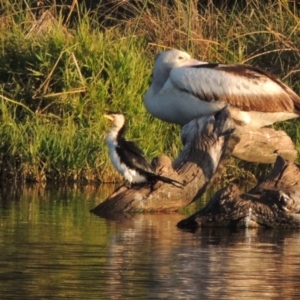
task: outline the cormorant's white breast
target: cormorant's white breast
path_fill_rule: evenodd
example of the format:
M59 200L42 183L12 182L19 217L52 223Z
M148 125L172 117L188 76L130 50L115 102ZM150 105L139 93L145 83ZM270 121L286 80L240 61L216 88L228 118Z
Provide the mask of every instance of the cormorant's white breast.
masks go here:
M212 64L195 60L187 53L177 50L169 50L158 55L154 65L152 83L145 95L144 101L146 108L150 114L164 121L184 125L196 117L214 114L227 105L235 124L246 130L263 127L277 122L299 117L300 111L300 97L277 78L257 68L240 64L227 65L223 64Z

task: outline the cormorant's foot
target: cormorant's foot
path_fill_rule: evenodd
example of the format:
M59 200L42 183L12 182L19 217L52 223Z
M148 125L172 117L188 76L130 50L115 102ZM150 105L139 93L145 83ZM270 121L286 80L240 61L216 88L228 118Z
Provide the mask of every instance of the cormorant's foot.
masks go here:
M154 187L154 186L156 182L149 182L149 184L150 190L148 194L147 192L147 197L155 190Z
M151 194L154 190L154 187L155 183L154 182L150 182L150 192Z
M134 188L140 188L144 186L145 186L146 183L145 182L137 183L131 183L127 181L126 181L124 185L129 189Z
M125 188L126 186L129 190L130 189L132 185L131 182L127 181L125 181Z

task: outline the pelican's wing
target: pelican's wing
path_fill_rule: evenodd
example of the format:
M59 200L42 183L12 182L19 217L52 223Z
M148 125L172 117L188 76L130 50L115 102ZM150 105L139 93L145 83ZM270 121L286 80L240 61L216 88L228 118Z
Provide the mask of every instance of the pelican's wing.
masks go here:
M211 64L200 64L190 67L181 67L175 68L171 71L169 79L165 85L169 88L174 87L191 94L204 101L223 101L239 108L244 111L279 112L286 111L300 113L300 97L274 76L254 67L239 64L233 65Z

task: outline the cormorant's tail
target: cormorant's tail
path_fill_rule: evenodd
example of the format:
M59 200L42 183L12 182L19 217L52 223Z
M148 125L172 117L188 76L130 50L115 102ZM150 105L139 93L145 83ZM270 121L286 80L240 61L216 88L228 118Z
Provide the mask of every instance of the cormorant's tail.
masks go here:
M166 183L171 184L177 187L182 188L184 184L178 181L164 176L158 175L156 175L156 179L162 181Z
M146 171L142 170L145 172L141 173L147 178L148 182L151 182L152 185L156 183L157 181L161 181L166 183L171 184L177 187L182 188L183 188L184 183L182 183L176 180L172 179L168 177L162 176L153 172Z

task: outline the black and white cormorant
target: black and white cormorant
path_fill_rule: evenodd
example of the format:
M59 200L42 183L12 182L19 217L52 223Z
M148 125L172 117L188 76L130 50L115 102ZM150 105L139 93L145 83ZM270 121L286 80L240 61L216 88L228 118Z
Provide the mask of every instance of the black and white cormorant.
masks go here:
M155 173L154 169L145 157L143 151L139 148L131 141L127 141L123 136L125 129L125 116L121 113L108 113L103 116L110 120L114 123L113 124L106 137L106 143L109 149L109 153L111 161L116 170L122 175L123 175L129 184L148 182L153 186L157 181L162 181L180 187L182 183L167 177L161 176Z

